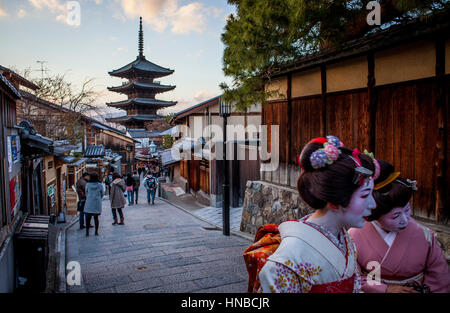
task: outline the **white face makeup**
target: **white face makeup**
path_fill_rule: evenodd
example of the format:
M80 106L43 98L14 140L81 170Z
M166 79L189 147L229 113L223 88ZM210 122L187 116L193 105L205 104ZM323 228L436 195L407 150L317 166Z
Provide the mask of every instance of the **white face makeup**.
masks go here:
M377 221L382 228L386 231L391 232L399 232L405 229L408 225L409 219L411 215L411 210L409 202L403 208L399 207L392 209L390 212L383 215Z
M343 221L345 226L349 228L353 227L358 228L363 227L367 217L371 214L371 210L376 207L376 203L372 195L374 183L372 178L366 178L362 186L357 189L353 194L349 204L346 208L343 208Z

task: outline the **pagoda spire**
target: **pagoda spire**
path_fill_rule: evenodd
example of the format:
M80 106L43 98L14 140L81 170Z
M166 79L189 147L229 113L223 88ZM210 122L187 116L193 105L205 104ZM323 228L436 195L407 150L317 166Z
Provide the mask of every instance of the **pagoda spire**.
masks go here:
M142 17L140 17L140 21L139 38L139 57L144 57L143 52L144 41L143 34Z

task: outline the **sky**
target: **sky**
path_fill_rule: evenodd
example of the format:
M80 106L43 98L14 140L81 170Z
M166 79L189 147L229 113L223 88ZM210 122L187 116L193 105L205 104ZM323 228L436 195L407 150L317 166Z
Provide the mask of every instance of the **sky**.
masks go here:
M135 60L138 53L139 16L143 17L144 39L144 54L148 60L161 66L175 70L174 74L159 79L163 85L177 85L175 90L157 95L155 98L179 102L176 106L157 112L163 114L176 112L221 94L219 84L224 81L230 83L230 78L224 76L222 69L223 45L221 38L227 18L236 9L224 0L88 0L73 1L52 0L0 0L0 65L21 70L28 68L33 69L32 76L41 77L41 64L36 61L45 61L44 67L49 75L62 74L77 88L81 87L84 80L93 78L95 89L99 94L97 105L109 112L121 112L104 106L106 102L125 100L127 96L107 91L107 87L118 86L125 80L109 76L108 72L119 68Z

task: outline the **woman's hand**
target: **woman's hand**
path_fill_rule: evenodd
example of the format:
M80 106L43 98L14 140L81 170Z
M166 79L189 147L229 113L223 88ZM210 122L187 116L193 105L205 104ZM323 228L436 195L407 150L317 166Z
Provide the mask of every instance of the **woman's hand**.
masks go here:
M387 290L386 288L386 293L420 293L417 291L413 289L415 288L405 286L395 285L388 285Z

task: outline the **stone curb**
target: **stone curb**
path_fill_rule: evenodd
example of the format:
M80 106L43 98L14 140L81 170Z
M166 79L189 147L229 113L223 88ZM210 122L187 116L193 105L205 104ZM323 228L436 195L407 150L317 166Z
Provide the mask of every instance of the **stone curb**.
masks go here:
M60 231L58 235L58 249L60 253L58 268L58 293L67 293L66 274L66 246L67 230L79 221L79 217L77 217L68 225L62 229Z
M165 199L160 197L157 197L157 199L161 200L193 216L198 219L211 225L217 228L218 229L223 230L223 227L222 227L196 215L188 210L176 204L172 203ZM230 230L230 234L248 240L252 242L254 241L254 237L251 235L240 231L236 231Z

